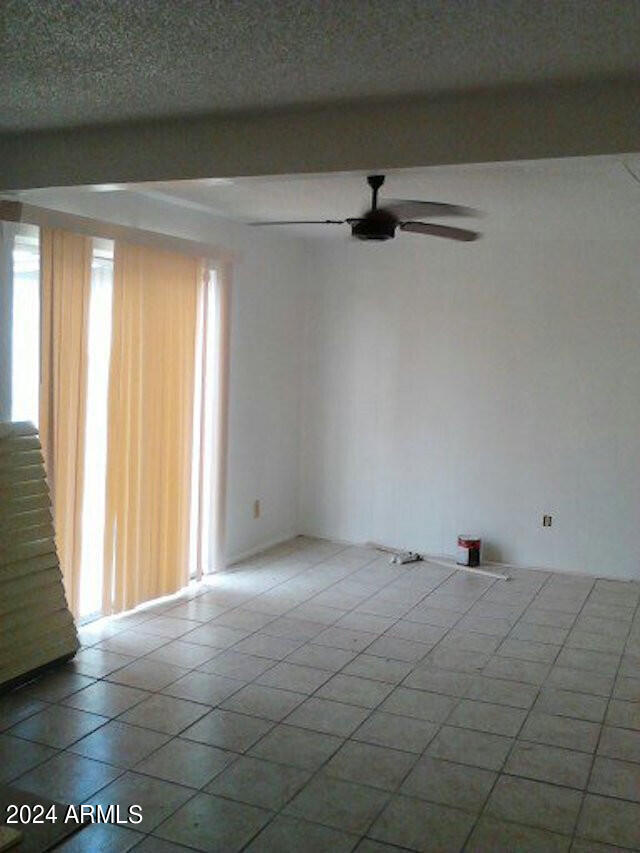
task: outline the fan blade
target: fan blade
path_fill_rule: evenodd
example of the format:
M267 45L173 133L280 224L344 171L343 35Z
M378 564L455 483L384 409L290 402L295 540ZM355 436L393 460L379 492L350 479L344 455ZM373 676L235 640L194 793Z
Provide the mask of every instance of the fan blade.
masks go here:
M325 224L339 224L337 225L345 224L346 220L311 220L307 221L301 220L296 221L270 221L250 222L245 224L253 226L289 225Z
M426 223L409 221L400 224L400 230L445 238L461 241L473 241L479 238L480 234L476 232L433 223Z
M382 201L382 207L400 219L415 217L423 218L450 216L477 216L480 212L470 208L452 204L428 201L392 199Z

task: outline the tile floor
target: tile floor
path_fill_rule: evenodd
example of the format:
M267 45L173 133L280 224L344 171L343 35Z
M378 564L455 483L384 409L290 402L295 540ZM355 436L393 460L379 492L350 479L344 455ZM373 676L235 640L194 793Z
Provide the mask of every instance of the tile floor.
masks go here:
M178 599L81 629L82 649L72 663L0 699L0 780L65 802L143 805L143 826L91 826L58 848L67 851L265 851L280 853L418 851L568 851L586 853L640 848L640 584L520 570L506 583L427 563L391 567L380 552L299 537L189 590Z

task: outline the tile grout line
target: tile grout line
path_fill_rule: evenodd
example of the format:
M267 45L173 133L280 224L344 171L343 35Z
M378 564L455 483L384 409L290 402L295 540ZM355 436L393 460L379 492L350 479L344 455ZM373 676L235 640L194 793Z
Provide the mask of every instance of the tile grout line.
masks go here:
M470 840L472 835L482 818L489 815L486 814L486 810L492 795L500 779L504 776L510 776L510 774L506 774L504 770L518 740L518 736L522 731L536 702L544 686L544 682L539 685L533 685L537 687L536 695L523 720L516 734L514 735L512 744L504 758L500 767L496 772L496 777L477 816L476 820L462 848L464 850ZM550 573L538 590L527 608L531 606L548 584L552 583L553 573ZM507 818L502 817L497 820L504 820L509 823L524 825L521 821L511 821ZM560 653L560 648L550 666L552 667ZM542 830L552 832L548 828L542 827ZM541 827L530 825L539 830Z
M369 712L367 716L351 733L345 737L337 736L341 738L342 742L327 758L325 761L314 770L310 779L305 784L294 796L297 796L299 792L300 793L316 779L320 777L321 774L325 769L330 762L335 756L344 746L350 739L351 741L351 736L357 732L372 716L378 708L386 699L389 694L378 702L378 704L369 709L368 708ZM360 844L361 840L365 837L369 829L382 813L387 806L391 798L394 794L394 792L389 792L384 789L376 788L373 786L364 786L367 787L371 787L371 789L376 791L385 795L385 799L384 802L374 817L370 822L364 832L359 834L359 837L355 839L354 843L354 847L350 848L353 850L355 846ZM436 589L446 582L451 576L454 573L452 572L444 578L434 587L424 594L414 606L417 606ZM342 668L332 674L327 681L331 680L335 675L342 674L342 670L351 663L351 661L345 664L344 664ZM261 832L265 829L275 820L277 816L283 812L283 808L259 831ZM310 698L315 695L315 693L323 687L327 682L325 681L311 694L306 698ZM364 654L369 646L367 646L356 654ZM419 753L415 761L413 762L411 770L415 765L420 757ZM286 721L286 717L278 724L283 725L287 725ZM316 823L321 826L327 826L327 825L314 821L307 821L312 823ZM393 579L392 579L382 588L386 588L389 584L393 583ZM398 616L398 618L391 627L403 618ZM374 593L373 595L363 601L367 601L378 593ZM250 842L246 842L248 843L241 849L244 851ZM396 684L392 687L392 691L397 688L398 684ZM354 612L357 608L352 608L348 613ZM372 562L375 562L375 558L374 560L365 565L371 565ZM362 783L357 783L349 782L349 784L360 784ZM349 780L338 779L344 782ZM325 732L321 732L321 734L330 734ZM265 737L268 736L269 733L265 733ZM328 827L334 829L336 827ZM370 645L376 640L373 640ZM416 754L414 753L410 753L411 755ZM288 802L290 803L293 797ZM311 731L317 731L312 729L311 729ZM359 571L360 569L356 570Z
M636 617L640 611L640 601L636 604L632 617L629 621L629 627L626 634L624 647L620 655L613 682L611 691L607 699L605 711L596 743L594 749L590 768L582 795L581 803L577 815L572 835L572 842L575 841L577 829L584 810L595 763L598 756L598 751L603 731L605 727L609 709L616 686L625 653L626 648ZM619 798L626 803L630 801Z
M460 849L464 850L470 840L485 812L486 807L493 792L502 774L502 771L508 759L508 755L506 755L501 764L499 769L495 770L495 778L486 796L482 806L475 815L473 823L462 844ZM533 601L547 584L552 576L550 573L543 582L532 600ZM529 712L528 711L519 729L520 732L526 721ZM496 584L492 584L485 592L482 597ZM517 737L517 733L513 740L514 744ZM498 648L503 644L501 643Z
M399 681L389 682L380 681L379 683L389 685L390 689L388 693L374 706L365 708L369 712L364 720L352 731L350 735L344 736L338 735L342 742L323 764L318 767L312 774L310 778L301 789L292 795L288 802L315 779L320 776L321 772L325 769L327 763L331 760L338 750L342 748L344 744L350 741L352 736L361 726L365 724L387 699L391 695L396 691L403 686L407 678L415 671L420 668L420 664L424 663L429 656L458 628L459 624L468 614L489 592L495 586L495 582L487 587L467 608L466 610L459 614L458 619L448 626L436 626L446 629L442 637L432 645L429 650L423 657L418 660L408 661L403 661L406 665L410 667L410 672ZM357 651L354 658L343 664L340 668L331 670L322 670L318 667L311 666L310 668L325 672L328 676L323 683L316 688L309 694L299 693L304 697L296 708L279 720L268 720L272 725L267 733L258 739L257 743L278 725L292 725L286 722L289 716L293 713L310 698L320 698L315 695L323 688L325 684L336 676L344 673L343 670L349 666L358 656L368 653L368 649L378 640L386 636L405 642L420 644L421 641L408 640L404 638L389 634L389 632L398 622L407 621L412 622L412 620L407 620L406 617L410 611L424 603L436 590L447 582L455 573L455 568L445 577L441 579L439 583L425 591L417 601L412 604L409 610L406 610L382 630L377 635L368 645ZM175 642L189 642L183 638L193 631L198 630L199 627L210 624L214 624L218 618L223 617L227 613L231 613L238 610L251 610L250 604L264 594L272 591L280 586L285 585L296 578L300 578L312 570L322 566L324 562L333 560L346 549L342 548L327 557L309 565L300 571L271 586L266 588L256 595L252 596L236 605L228 608L219 614L191 629L186 634L170 637L163 643L159 646L143 655L136 658L132 657L130 662L147 659L150 654ZM375 557L361 565L352 569L348 572L335 580L332 583L320 590L316 590L308 597L303 601L295 603L292 607L277 614L267 613L263 615L272 617L263 625L251 631L242 639L223 649L216 649L214 655L208 660L212 661L228 652L233 651L235 645L250 637L262 632L264 628L280 619L301 619L305 621L303 617L291 616L291 612L309 603L333 587L343 582L354 575L358 574L373 563L378 562ZM457 699L449 711L447 716L441 720L436 722L436 731L430 739L428 744L423 748L422 752L418 754L416 759L401 781L391 792L384 788L384 793L387 795L385 801L377 815L369 824L369 829L373 824L384 809L393 795L397 794L408 775L412 772L416 765L424 756L432 740L447 722L456 709L465 698L466 697L447 697ZM385 589L393 585L397 581L397 577L392 577L380 586L373 588L371 594L366 596L335 620L329 624L322 624L322 628L318 633L321 633L329 627L342 627L357 632L362 629L349 628L346 626L339 626L338 623L348 615L361 612L366 615L367 611L360 611L359 608L378 595ZM118 718L153 696L166 696L171 699L170 694L165 694L162 692L186 675L184 674L201 671L196 667L182 667L178 664L171 664L170 662L156 661L159 663L166 663L170 666L176 666L185 670L175 681L170 682L164 687L160 687L153 690L146 688L142 688L146 695L141 698L129 708L122 711L114 717L110 717L107 722L120 719ZM224 710L220 707L245 687L251 685L262 686L266 686L271 689L287 691L287 688L268 685L259 685L257 679L275 667L280 663L288 663L303 666L310 666L307 664L297 664L288 660L289 657L294 654L296 650L293 650L284 657L278 660L271 660L271 665L259 675L255 676L251 681L243 681L238 690L232 692L212 707ZM498 644L498 649L502 643L504 643L519 625L528 623L522 623L522 620L526 613L533 605L535 600L550 581L557 576L557 573L548 573L547 576L536 592L533 598L520 613L517 619L512 624L507 634L502 637L502 642ZM527 685L537 687L536 697L531 704L528 709L521 709L528 711L519 730L520 732L528 717L528 716L547 681L549 674L548 672L545 681L538 685ZM76 691L72 691L60 699L53 702L44 701L45 706L49 707L63 705L64 701L74 694L87 688L80 688ZM218 776L234 765L234 761L213 776L205 785L198 789L193 789L189 787L189 790L195 791L194 796L198 794ZM212 706L206 704L206 703L191 699L184 699L184 697L173 697L179 698L183 701L187 701L195 704L199 704L206 709L198 719L201 719L211 711ZM173 607L195 600L204 595L215 593L215 589L210 588L187 600L177 604L173 603ZM513 679L501 679L499 675L485 675L483 666L482 673L482 677L503 681L507 683L517 684L521 682L514 682ZM169 734L169 738L168 743L182 735L191 725L195 724L196 720L174 734ZM318 634L309 637L305 637L296 648L298 649L310 644L314 645L313 641ZM592 581L590 592L587 595L579 612L573 619L574 626L580 613L589 599L595 587ZM119 683L109 681L107 677L110 673L105 673L105 676L95 679L91 684L95 684L99 681L105 683L117 685ZM162 609L145 621L151 621L156 618L167 618L167 612ZM570 636L571 629L567 629L568 633L563 642L559 647L556 656L556 660L562 649L566 646L567 640ZM501 702L493 703L488 700L476 699L472 701L488 704L496 704L507 707L512 707ZM334 700L329 697L326 697L328 701L335 701L350 707L362 707L358 705L353 705L347 701L340 700ZM115 778L119 779L127 772L139 772L135 770L137 765L131 768L127 768ZM260 832L267 827L284 808L284 805L278 813L274 814L272 817L259 831ZM254 719L266 719L253 714L245 715L241 712L233 711L233 713L239 713L244 716L248 716ZM158 750L153 750L137 764L141 764ZM138 623L128 628L126 626L121 633L137 628L137 624L145 624L143 623ZM484 636L496 636L494 635L485 635L480 632L476 632L471 628L467 633L478 633ZM496 654L496 650L488 653L491 660ZM433 693L437 695L448 696L448 694L440 694L435 691L423 691ZM102 640L98 640L98 642L85 648L91 648L94 646L99 645ZM241 754L246 755L248 750L253 746L248 746ZM480 818L480 813L476 818L472 831ZM620 655L618 670L619 669L624 651ZM317 731L317 729L305 729L302 727L297 727L309 731ZM66 747L55 754L65 751L70 752ZM383 656L373 655L383 660L387 658ZM127 725L135 727L136 723L125 723ZM186 805L194 797L190 797L183 805ZM631 629L631 625L627 632L627 641ZM475 678L479 673L471 674L471 678ZM458 765L457 762L449 762L461 767L467 765ZM425 624L429 625L431 623L420 623L416 622L411 624ZM360 676L354 675L353 677L367 678L367 676ZM267 568L269 564L264 562L263 567ZM509 602L503 602L504 606L509 606ZM274 636L278 637L278 635L270 635L265 632L266 636ZM295 551L289 553L287 556L297 553ZM160 636L151 633L147 636ZM422 688L407 688L410 689L420 690ZM369 788L365 783L353 783L356 784L362 784ZM228 798L235 803L239 801ZM209 661L204 662L197 665L200 666ZM286 635L280 635L284 640ZM101 726L93 731L99 731ZM221 627L234 627L232 626L226 626L222 625ZM518 736L517 734L514 739L514 743ZM162 823L170 818L163 819ZM169 617L178 619L182 617ZM539 642L537 641L524 641L527 642ZM219 795L225 800L224 795ZM496 608L500 602L496 602ZM149 658L150 660L155 662L153 658ZM608 700L611 701L611 693ZM44 759L43 763L50 759ZM117 780L111 780L110 784ZM450 648L456 649L455 645ZM374 678L369 680L378 681ZM117 767L118 771L123 768ZM77 742L75 740L70 746ZM415 753L409 753L407 754L415 755ZM374 789L380 792L379 788ZM122 666L127 666L130 664L125 664ZM463 727L462 728L467 729L470 727ZM149 778L159 778L150 776ZM313 622L313 619L307 621ZM200 620L191 620L195 622ZM117 669L112 671L116 673ZM394 712L385 712L392 714ZM120 720L121 724L125 722ZM72 753L74 756L78 753ZM329 607L331 605L323 605ZM393 749L398 749L394 746ZM338 610L342 608L335 608ZM398 714L402 717L404 715ZM234 760L237 761L239 757ZM505 762L503 760L503 767ZM320 823L318 825L325 825ZM464 649L459 651L465 651ZM111 767L112 765L106 765ZM487 801L490 795L489 793ZM104 788L98 789L103 790Z

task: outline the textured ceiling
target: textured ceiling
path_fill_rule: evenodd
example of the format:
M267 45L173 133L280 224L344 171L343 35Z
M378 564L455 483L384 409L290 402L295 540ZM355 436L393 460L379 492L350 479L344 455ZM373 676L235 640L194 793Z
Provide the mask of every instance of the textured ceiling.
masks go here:
M433 93L473 87L640 74L640 2L636 0L388 0L80 0L0 0L0 132L317 103L337 100Z

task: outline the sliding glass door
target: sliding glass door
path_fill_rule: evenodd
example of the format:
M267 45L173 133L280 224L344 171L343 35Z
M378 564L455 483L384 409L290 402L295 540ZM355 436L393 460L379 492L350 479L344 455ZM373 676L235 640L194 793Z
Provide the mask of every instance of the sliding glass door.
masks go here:
M124 277L121 269L116 300L116 247L112 241L19 224L3 224L0 279L6 356L2 360L2 407L0 418L32 422L51 443L49 479L54 488L58 484L61 503L55 522L66 538L65 562L68 600L78 621L87 621L178 589L181 585L221 567L224 520L224 454L220 425L226 423L225 355L220 346L228 304L219 274L208 264L190 257L118 244L121 259L128 251L132 265ZM128 543L143 540L146 544L139 553L127 551L127 576L117 575L120 552L105 563L106 530ZM135 471L143 475L140 493L115 510L113 501L123 483L135 484ZM184 515L185 548L172 546L173 505ZM125 416L118 389L130 388L127 406L143 407ZM153 568L168 559L168 565L182 568L165 570L162 578L152 578ZM68 403L74 404L77 422L56 423L66 416ZM173 487L172 495L155 520L160 497ZM133 424L140 440L123 448ZM119 466L118 490L108 491L115 467ZM197 296L179 300L178 292L190 287ZM137 585L136 592L118 590L120 582ZM185 489L176 485L182 470L186 473ZM158 468L175 457L158 481ZM146 288L136 304L136 288ZM113 340L119 360L114 368ZM141 259L148 265L140 279ZM149 458L150 436L156 442ZM73 493L64 486L74 479ZM68 290L73 275L75 291ZM77 311L80 298L86 308ZM193 334L184 332L194 323ZM122 362L126 346L131 350Z
M11 421L29 421L37 427L39 418L40 346L40 271L39 228L21 225L14 237L12 253L12 296L11 365Z

